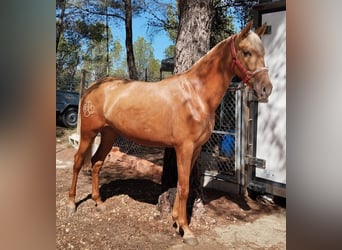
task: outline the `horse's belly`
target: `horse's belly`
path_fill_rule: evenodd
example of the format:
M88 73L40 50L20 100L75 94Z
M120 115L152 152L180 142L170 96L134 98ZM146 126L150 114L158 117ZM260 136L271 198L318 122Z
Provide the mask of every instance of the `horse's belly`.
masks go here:
M172 133L171 129L172 127L168 118L163 115L163 112L159 113L151 112L140 112L129 110L124 111L126 112L115 112L108 120L109 124L120 134L136 142L144 145L155 146L163 146L167 147L173 145L173 140Z

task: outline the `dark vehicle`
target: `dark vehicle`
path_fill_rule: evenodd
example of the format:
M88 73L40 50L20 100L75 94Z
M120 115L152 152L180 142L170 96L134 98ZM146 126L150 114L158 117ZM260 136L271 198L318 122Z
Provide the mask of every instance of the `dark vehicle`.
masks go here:
M64 126L65 126L69 128L75 128L77 125L78 112L79 98L79 94L80 93L61 90L56 90L56 114L57 120L61 120Z

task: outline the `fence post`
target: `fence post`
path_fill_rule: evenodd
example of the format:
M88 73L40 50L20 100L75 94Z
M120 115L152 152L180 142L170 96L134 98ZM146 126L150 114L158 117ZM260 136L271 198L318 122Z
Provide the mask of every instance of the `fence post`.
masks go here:
M81 70L81 78L79 90L79 105L78 112L77 129L77 134L81 135L80 134L80 125L81 117L80 113L82 108L81 107L81 101L85 87L86 71L87 70Z

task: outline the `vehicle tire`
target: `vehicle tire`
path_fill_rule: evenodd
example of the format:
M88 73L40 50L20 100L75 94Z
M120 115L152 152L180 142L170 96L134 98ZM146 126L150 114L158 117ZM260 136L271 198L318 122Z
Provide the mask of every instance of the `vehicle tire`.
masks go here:
M78 112L76 108L68 108L62 115L62 120L64 125L69 128L75 128L77 126Z

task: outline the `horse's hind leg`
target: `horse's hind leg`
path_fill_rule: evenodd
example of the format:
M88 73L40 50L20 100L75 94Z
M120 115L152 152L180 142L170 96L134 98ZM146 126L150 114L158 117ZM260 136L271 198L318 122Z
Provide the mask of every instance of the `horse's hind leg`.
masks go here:
M101 211L105 210L105 206L101 199L99 191L99 173L102 166L107 155L110 151L112 149L113 145L116 135L113 130L109 127L104 127L102 131L101 132L101 141L99 146L95 154L91 159L92 163L92 199L96 202L97 210Z
M91 146L93 142L96 135L96 134L97 133L93 132L84 133L81 133L80 141L78 150L75 155L74 157L73 174L72 183L69 192L69 202L67 206L68 211L70 214L74 212L75 212L76 208L75 201L76 191L77 181L80 170L87 159L90 159L91 155Z

